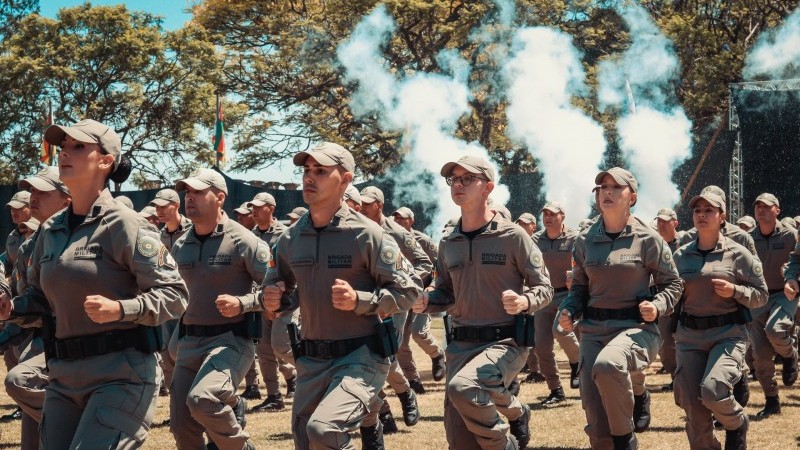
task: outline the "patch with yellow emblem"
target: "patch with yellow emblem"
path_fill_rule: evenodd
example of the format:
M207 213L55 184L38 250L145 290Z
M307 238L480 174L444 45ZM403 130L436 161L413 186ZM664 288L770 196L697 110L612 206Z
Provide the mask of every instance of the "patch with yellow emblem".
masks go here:
M271 259L271 255L268 246L262 242L259 242L256 252L256 260L261 263L264 264L268 263Z
M155 238L147 235L143 235L138 238L137 245L137 251L143 256L147 258L151 258L156 256L159 252L161 246L161 242Z

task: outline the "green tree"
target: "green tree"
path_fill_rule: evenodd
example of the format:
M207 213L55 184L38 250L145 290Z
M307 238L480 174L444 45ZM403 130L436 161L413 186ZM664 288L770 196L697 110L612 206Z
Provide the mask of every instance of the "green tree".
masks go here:
M147 178L169 182L191 171L194 166L214 164L214 155L211 149L216 82L220 75L221 59L202 28L190 25L173 32L163 31L159 18L146 13L129 11L124 6L94 7L88 4L60 10L56 21L32 14L20 21L15 33L8 38L5 51L0 58L0 81L9 93L0 100L0 136L2 161L7 164L0 167L0 180L9 182L36 170L48 101L52 101L55 123L69 124L87 117L113 126L123 139L123 150L129 153L134 164L134 182L141 185ZM228 127L235 127L247 110L245 106L226 101L225 112Z

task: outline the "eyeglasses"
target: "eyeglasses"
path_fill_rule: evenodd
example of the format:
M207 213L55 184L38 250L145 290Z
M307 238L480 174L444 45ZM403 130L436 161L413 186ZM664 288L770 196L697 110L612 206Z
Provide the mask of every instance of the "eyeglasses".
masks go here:
M467 186L471 184L476 180L488 181L488 179L471 174L466 174L461 176L450 176L445 178L446 182L448 186L452 186L456 184L460 184L463 186Z

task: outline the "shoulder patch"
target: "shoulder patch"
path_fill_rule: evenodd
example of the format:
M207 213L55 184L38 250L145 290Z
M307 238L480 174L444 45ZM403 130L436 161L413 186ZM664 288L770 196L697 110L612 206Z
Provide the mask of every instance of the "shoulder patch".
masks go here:
M672 255L669 250L670 249L666 248L662 250L662 260L665 264L669 264L672 259Z
M399 248L388 240L384 238L380 251L380 257L382 261L386 264L394 264L397 260L400 253Z
M258 244L256 252L256 260L261 263L265 264L269 262L271 258L270 252L268 247L262 240Z
M542 266L542 257L538 254L533 256L532 261L533 265L537 268L541 268Z
M763 276L763 269L761 263L758 261L754 261L753 269L753 273L757 276L759 277Z
M410 236L406 236L404 240L405 246L411 249L417 248L416 247L416 241Z
M151 258L155 256L159 253L160 247L162 245L160 241L153 237L148 235L140 235L137 241L137 251L143 256L147 258Z

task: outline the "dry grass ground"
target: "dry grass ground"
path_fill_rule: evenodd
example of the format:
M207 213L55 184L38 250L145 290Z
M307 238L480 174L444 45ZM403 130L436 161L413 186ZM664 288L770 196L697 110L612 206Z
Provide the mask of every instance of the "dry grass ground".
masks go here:
M567 390L568 400L553 407L543 408L539 403L548 393L545 384L522 384L521 398L532 406L532 440L529 449L588 449L588 439L582 430L585 420L577 390ZM420 422L412 428L404 427L399 419L400 432L386 437L386 448L392 450L417 450L432 449L443 450L447 448L442 420L443 410L443 385L430 379L430 359L414 345L416 361L423 370L423 380L428 392L418 397L422 414ZM657 361L648 371L648 385L651 389L653 419L650 431L639 434L640 448L650 450L674 450L689 449L684 429L683 411L675 405L671 392L661 392L660 388L668 382L668 376L654 374L660 365ZM781 388L783 414L765 421L752 422L749 435L750 450L786 450L800 448L800 386L789 388ZM258 449L294 449L290 431L290 405L284 412L249 414L247 429L251 434ZM154 425L144 449L174 449L174 442L167 426ZM0 448L19 448L19 421L1 425ZM750 382L752 402L746 409L752 421L756 413L763 407L763 396L757 382ZM155 424L161 424L168 416L168 400L160 397ZM0 414L5 414L14 407L4 391L0 395ZM557 351L563 381L567 381L569 368L562 352ZM395 396L390 394L393 412L399 417L401 409ZM718 438L724 443L724 431L717 431ZM355 443L360 449L360 441L356 436ZM434 330L441 337L441 328ZM435 326L440 325L442 321L434 321ZM250 406L259 403L251 400Z

